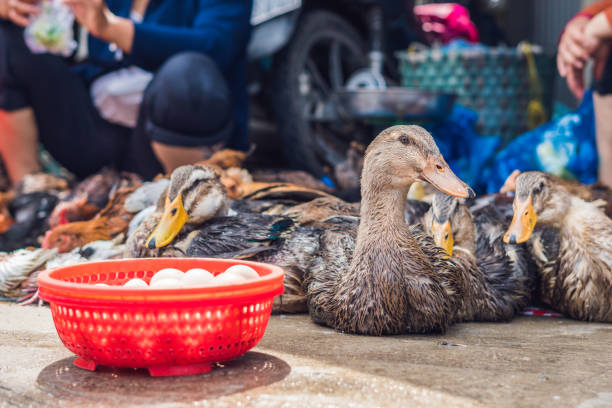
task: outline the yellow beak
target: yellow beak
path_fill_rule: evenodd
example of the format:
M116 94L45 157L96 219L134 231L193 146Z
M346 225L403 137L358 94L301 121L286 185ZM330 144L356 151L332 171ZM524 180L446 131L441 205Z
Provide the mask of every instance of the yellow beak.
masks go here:
M422 201L425 195L425 191L423 186L421 182L419 181L415 181L410 187L408 193L407 198L411 200L415 200Z
M445 250L448 255L452 257L453 251L454 240L450 222L451 221L446 221L443 225L434 220L432 226L432 232L434 241L437 246Z
M525 242L529 239L535 227L537 220L537 216L534 211L532 203L532 199L531 195L523 202L514 201L516 204L512 221L510 226L504 237L504 242L510 244L517 244Z
M158 224L147 240L147 246L149 249L160 248L169 244L174 239L188 219L188 215L183 205L182 199L182 195L178 194L174 201L170 202L169 197L166 198L166 201L163 215Z

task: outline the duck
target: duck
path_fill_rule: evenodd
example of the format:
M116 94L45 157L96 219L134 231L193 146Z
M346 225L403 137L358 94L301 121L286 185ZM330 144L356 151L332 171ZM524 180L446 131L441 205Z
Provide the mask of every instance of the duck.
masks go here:
M155 211L139 225L129 237L126 243L125 257L147 257L172 256L177 250L180 255L186 250L185 245L176 246L178 242L184 244L185 238L206 221L216 217L227 216L230 205L227 190L221 181L220 173L213 167L205 164L179 166L171 173L169 182L159 197Z
M238 213L230 210L232 201L228 198L228 193L219 173L212 166L198 164L178 167L171 175L169 183L160 197L152 215L145 219L127 239L125 257L156 257L165 256L212 257L249 259L259 253L273 249L284 232L292 228L293 222L289 217L278 214L268 214L251 211Z
M557 182L557 178L542 172L535 171L520 173L516 178L516 192L514 200L514 214L510 225L504 237L505 243L520 244L532 240L537 224L551 228L557 237L547 241L557 242L553 250L548 249L548 262L544 263L538 272L539 286L539 300L572 318L580 320L604 322L612 322L612 246L609 241L612 234L612 221L599 206L597 202L587 201L571 192L565 184Z
M454 174L442 156L431 134L421 127L413 125L398 125L383 130L370 144L366 150L361 178L361 196L360 217L351 224L347 217L334 217L339 226L333 228L328 219L319 241L318 252L328 254L315 259L304 282L308 309L314 322L328 326L342 332L370 335L443 332L455 321L460 301L469 288L462 271L419 225L408 225L405 221L405 210L408 190L415 180L425 180L435 188L453 196L467 198L476 196L473 190Z
M271 201L231 201L219 174L214 168L206 165L190 165L177 168L172 174L165 192L161 195L153 214L144 220L128 238L123 257L205 257L243 259L274 263L285 268L285 293L274 300L273 311L295 313L305 311L305 295L302 290L303 270L290 267L306 257L304 248L295 247L304 231L295 229L295 224L291 217L279 214L283 210L290 207ZM235 209L231 210L232 203Z
M499 212L494 204L479 207L473 214L463 200L438 191L433 196L431 208L424 217L424 229L433 236L435 243L444 250L461 269L468 283L468 290L462 300L457 318L463 321L509 321L531 302L535 278L527 250L521 246L505 244L502 239L505 232L505 216Z
M550 174L549 177L555 184L563 185L570 194L577 196L586 201L590 201L597 202L599 206L603 209L607 216L612 218L612 189L598 181L592 184L583 184L576 180L569 180ZM516 190L516 179L521 173L521 171L515 169L505 181L504 184L500 190L501 193L512 192Z

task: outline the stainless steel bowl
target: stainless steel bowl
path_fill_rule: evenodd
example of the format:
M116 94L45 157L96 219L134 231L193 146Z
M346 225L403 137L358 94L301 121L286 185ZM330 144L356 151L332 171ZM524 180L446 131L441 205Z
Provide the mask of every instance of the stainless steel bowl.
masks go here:
M365 90L341 91L336 92L338 102L341 114L347 115L353 118L368 120L438 120L447 117L454 103L456 95L403 87L390 87L385 89L377 90L363 89Z

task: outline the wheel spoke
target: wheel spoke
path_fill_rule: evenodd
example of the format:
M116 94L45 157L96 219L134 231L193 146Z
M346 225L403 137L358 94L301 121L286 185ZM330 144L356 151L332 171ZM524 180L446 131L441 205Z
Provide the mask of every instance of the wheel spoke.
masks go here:
M342 65L341 46L340 42L336 41L333 41L330 48L329 61L329 65L330 81L333 89L340 89L344 85Z
M321 74L316 64L312 58L308 58L306 65L307 70L309 71L316 85L322 93L323 93L324 97L328 97L330 93L330 88L329 86Z

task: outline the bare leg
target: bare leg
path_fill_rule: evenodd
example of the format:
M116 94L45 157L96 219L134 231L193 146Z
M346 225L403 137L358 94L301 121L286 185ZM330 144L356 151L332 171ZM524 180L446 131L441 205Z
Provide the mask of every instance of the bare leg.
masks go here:
M599 157L599 181L612 189L612 122L610 118L612 115L612 95L601 95L594 93L593 95L596 129L597 148Z
M4 111L0 110L0 153L3 159L12 183L15 184L22 180L25 175L42 171L38 158L38 132L33 110L29 107L15 111Z
M176 168L182 165L191 164L207 159L213 152L213 148L204 146L200 147L186 147L174 146L158 143L160 142L152 142L152 147L155 154L162 165L166 173L170 173Z

